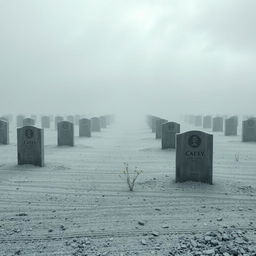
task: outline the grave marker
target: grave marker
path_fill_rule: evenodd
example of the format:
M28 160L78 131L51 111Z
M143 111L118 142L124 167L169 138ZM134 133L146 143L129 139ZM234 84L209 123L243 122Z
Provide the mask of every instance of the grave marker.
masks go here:
M91 137L91 121L90 119L82 118L84 119L80 119L79 122L79 136L82 137Z
M74 124L70 122L66 121L60 121L62 122L58 122L58 146L74 146Z
M9 144L9 124L8 122L4 120L0 120L0 144L6 145Z
M179 133L180 133L180 124L179 124L175 122L169 122L162 124L162 149L171 148L175 148L176 144L176 134Z
M197 181L212 184L212 175L213 153L213 135L209 134L199 131L189 131L184 133L176 135L176 182Z

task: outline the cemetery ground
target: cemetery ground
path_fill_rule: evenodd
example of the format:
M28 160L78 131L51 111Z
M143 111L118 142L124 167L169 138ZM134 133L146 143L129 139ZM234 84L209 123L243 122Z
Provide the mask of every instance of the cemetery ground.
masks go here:
M187 252L193 247L198 251L205 251L201 255L214 255L214 242L221 244L220 240L230 242L232 236L237 241L230 246L240 245L246 247L241 255L254 255L249 242L256 241L256 143L241 143L241 137L226 137L221 133L214 133L213 185L191 182L175 183L175 150L161 150L161 141L155 139L155 135L145 126L138 128L119 128L117 123L99 132L95 132L91 138L79 138L77 127L75 133L75 147L57 147L57 132L53 128L45 130L45 167L41 168L29 165L17 166L16 128L10 127L10 145L0 145L0 255L146 255L191 255ZM135 185L134 192L130 192L123 176L124 162L128 162L130 171L136 166L143 171ZM181 132L193 128L181 126ZM230 249L225 256L232 255Z

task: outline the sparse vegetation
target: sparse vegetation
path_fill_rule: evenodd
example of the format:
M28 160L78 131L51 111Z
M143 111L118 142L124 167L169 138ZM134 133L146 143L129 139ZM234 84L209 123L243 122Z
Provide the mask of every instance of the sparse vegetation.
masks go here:
M143 170L139 170L137 169L139 168L135 167L133 174L134 175L130 174L129 169L129 165L126 161L124 164L124 168L123 173L124 174L126 178L126 182L128 186L130 191L133 191L134 189L135 184L137 179L139 175L143 173Z
M239 162L240 158L240 153L236 153L235 156L235 161L238 162Z

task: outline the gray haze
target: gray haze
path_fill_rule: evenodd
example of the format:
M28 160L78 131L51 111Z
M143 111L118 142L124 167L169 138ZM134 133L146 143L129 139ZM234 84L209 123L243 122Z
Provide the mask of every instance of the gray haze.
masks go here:
M256 0L154 0L89 0L0 0L0 90L1 94L0 113L22 112L29 113L85 113L100 114L122 112L128 114L133 112L158 114L181 113L254 113L256 89L255 60L256 54L256 14Z

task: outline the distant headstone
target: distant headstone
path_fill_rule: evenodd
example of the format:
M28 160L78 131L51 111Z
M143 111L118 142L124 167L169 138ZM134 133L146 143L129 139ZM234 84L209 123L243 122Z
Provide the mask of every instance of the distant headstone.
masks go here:
M22 127L23 125L23 119L26 118L22 115L18 115L16 118L16 123L17 127Z
M212 117L209 115L205 116L203 118L203 127L204 129L208 129L212 128Z
M70 122L66 121L60 121L62 122L58 122L58 146L74 146L74 124Z
M179 133L180 133L180 124L179 124L175 122L169 122L162 124L162 149L171 148L175 148L176 144L176 134Z
M107 128L107 124L106 117L104 116L100 116L100 120L101 128L104 128L102 129Z
M214 117L212 121L212 131L215 132L222 132L223 130L224 122L222 117Z
M242 126L242 141L245 142L256 142L256 118L250 118L250 119L243 121Z
M64 118L61 116L56 116L55 119L55 129L57 129L58 125L58 123L64 121Z
M79 125L79 120L81 119L80 116L81 115L75 115L75 125Z
M152 129L152 133L156 133L156 123L158 119L161 119L157 117L154 117L153 115L152 120L152 127L151 125Z
M34 119L30 118L27 118L23 119L23 126L34 126L35 124L35 123Z
M94 132L100 132L101 130L100 118L96 117L92 117L94 118L91 118L91 131Z
M82 118L84 119L80 119L79 124L79 136L82 137L91 137L91 121L90 119Z
M189 131L184 133L176 135L176 182L195 181L207 183L212 185L212 175L213 153L213 135L209 134L199 131Z
M38 166L44 166L44 133L43 129L40 129L33 126L25 126L17 129L17 137L18 141L17 145L18 153L18 165L29 164L30 164Z
M50 129L50 117L48 116L42 116L41 119L41 124L42 128L48 129L49 127Z
M70 123L74 123L74 116L70 115L68 116L67 117L67 121L72 122Z
M8 122L4 120L0 120L0 144L4 144L5 145L9 144L9 124Z
M156 129L155 138L157 139L161 139L162 137L162 126L163 124L168 122L168 120L162 119L157 119L156 122Z
M238 121L236 117L230 117L225 120L225 133L224 131L225 136L237 136Z
M202 126L202 116L201 115L197 115L196 117L195 115L195 126L200 127Z

